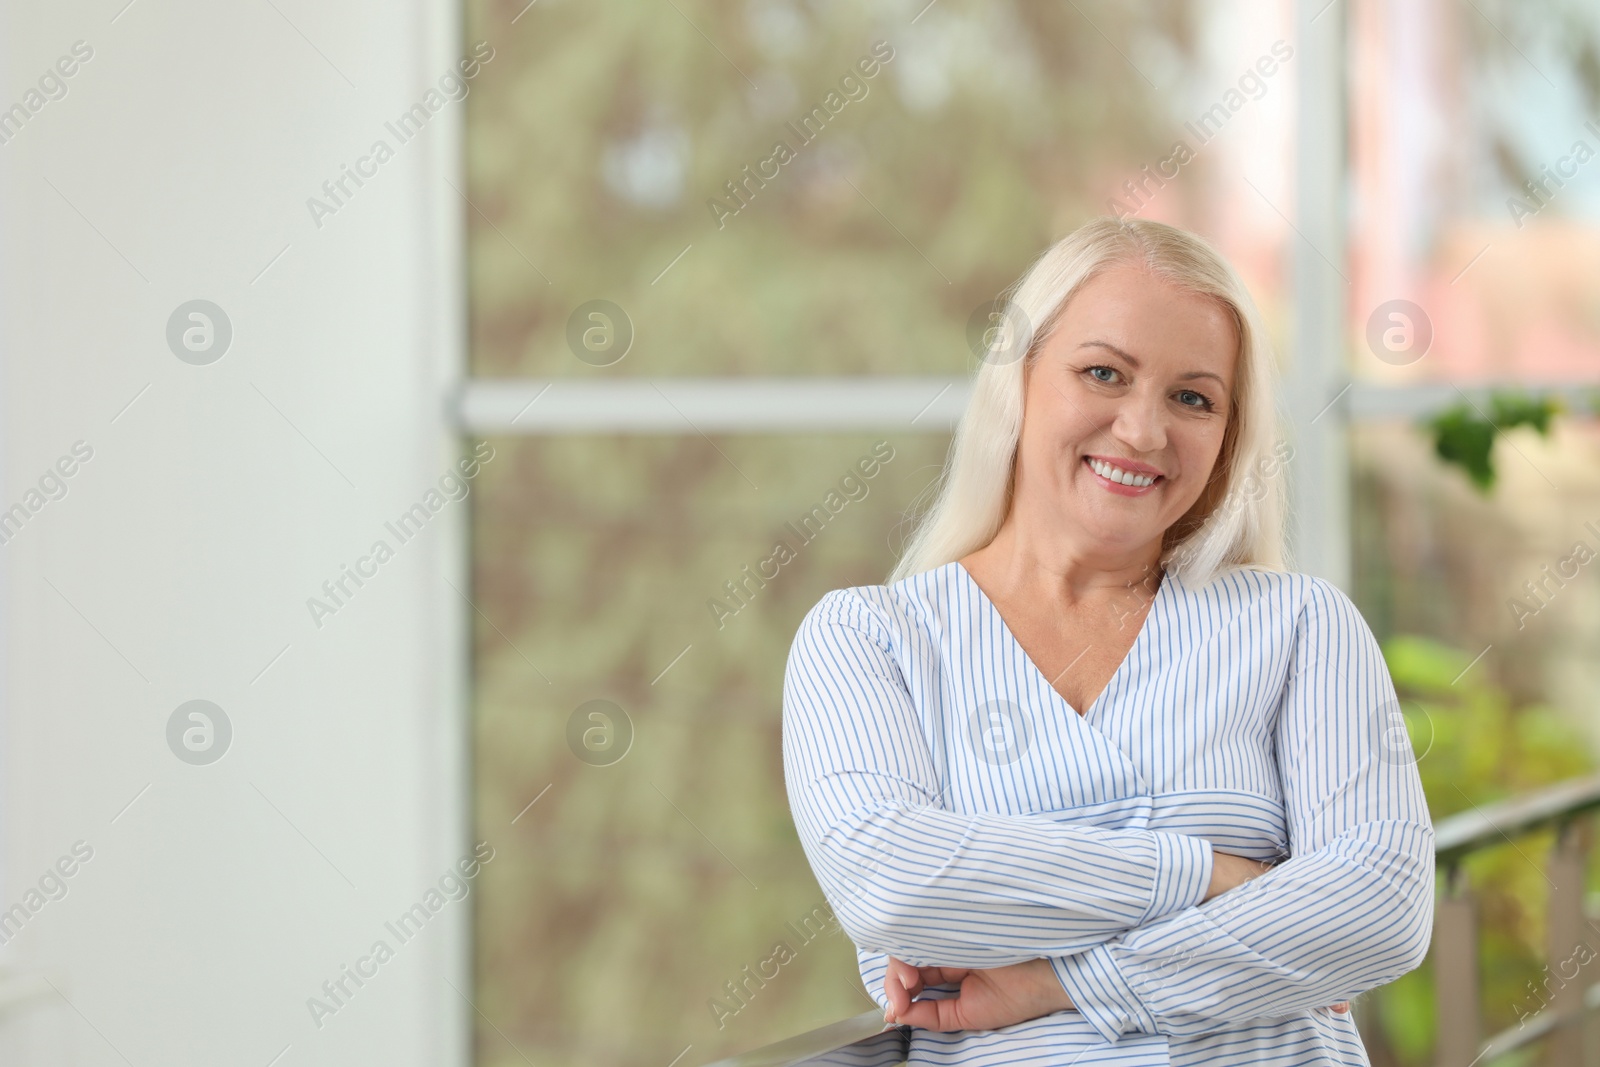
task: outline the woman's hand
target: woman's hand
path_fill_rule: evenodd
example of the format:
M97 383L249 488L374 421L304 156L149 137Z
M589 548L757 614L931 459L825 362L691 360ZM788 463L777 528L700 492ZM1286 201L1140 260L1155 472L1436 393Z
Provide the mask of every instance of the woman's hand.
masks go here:
M888 1004L884 1021L938 1031L997 1029L1063 1010L1075 1009L1048 962L1044 958L992 969L916 967L889 956L884 988ZM961 983L957 997L914 1001L927 987L957 982ZM1342 1014L1350 1009L1347 1001L1331 1005L1329 1009Z
M917 967L889 957L884 987L889 1004L885 1017L886 1022L911 1025L931 1030L992 1030L1074 1007L1049 964L1044 958L992 969ZM960 982L960 994L954 998L913 1001L928 986Z

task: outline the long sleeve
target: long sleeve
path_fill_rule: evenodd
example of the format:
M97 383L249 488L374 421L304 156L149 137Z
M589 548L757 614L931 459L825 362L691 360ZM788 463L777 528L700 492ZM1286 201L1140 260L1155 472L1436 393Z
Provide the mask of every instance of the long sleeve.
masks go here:
M1115 830L1066 825L1046 815L959 814L943 807L930 745L894 655L895 631L856 591L838 589L825 595L802 621L791 649L784 683L783 750L786 785L796 829L816 878L841 925L857 945L921 965L993 967L1081 949L1162 915L1190 907L1204 896L1211 878L1212 848L1201 838L1147 830Z
M1348 999L1419 966L1431 937L1434 885L1433 829L1396 694L1376 641L1349 597L1323 579L1311 578L1297 620L1292 657L1274 736L1289 829L1290 857L1267 873L1210 901L1160 919L1079 953L1050 960L1063 987L1089 1023L1110 1042L1129 1031L1177 1036L1214 1032L1241 1021L1280 1017Z

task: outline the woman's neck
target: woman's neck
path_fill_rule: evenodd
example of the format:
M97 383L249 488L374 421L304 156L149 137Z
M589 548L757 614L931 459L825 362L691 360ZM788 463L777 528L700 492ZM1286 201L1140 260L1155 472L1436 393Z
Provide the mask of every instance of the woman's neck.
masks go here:
M985 586L1001 596L1047 597L1066 605L1138 587L1153 593L1161 578L1161 544L1160 539L1122 551L1079 545L1066 536L1031 537L1008 518L993 540L960 561L971 571L982 573Z

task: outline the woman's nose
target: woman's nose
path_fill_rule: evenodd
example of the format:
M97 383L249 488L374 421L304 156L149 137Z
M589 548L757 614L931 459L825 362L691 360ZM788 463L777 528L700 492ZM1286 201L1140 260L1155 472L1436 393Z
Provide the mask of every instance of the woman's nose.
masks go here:
M1130 395L1123 398L1113 428L1113 435L1129 449L1137 453L1148 453L1158 451L1166 446L1166 413L1159 399Z

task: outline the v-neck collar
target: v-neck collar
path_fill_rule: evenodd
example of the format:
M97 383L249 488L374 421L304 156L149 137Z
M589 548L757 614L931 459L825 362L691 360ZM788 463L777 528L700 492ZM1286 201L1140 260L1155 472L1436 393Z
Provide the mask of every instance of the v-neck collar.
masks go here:
M1051 695L1082 721L1087 721L1121 679L1152 629L1152 621L1166 596L1168 588L1178 579L1171 568L1165 570L1138 632L1124 657L1099 693L1086 709L1080 712L1057 690L1021 644L998 608L959 559L949 564L957 570L976 597L993 617L1006 641Z

